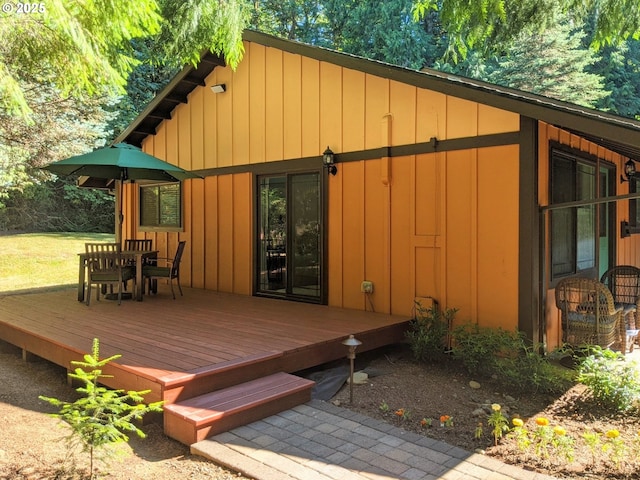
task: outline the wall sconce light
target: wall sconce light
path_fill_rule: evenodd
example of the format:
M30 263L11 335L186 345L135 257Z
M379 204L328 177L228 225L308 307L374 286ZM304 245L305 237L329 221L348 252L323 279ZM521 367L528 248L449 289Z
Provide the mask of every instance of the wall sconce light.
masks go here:
M630 159L625 163L624 168L624 177L622 174L620 178L621 183L630 181L631 179L635 177L636 173L636 168L635 163L634 161Z
M211 87L212 92L218 94L218 93L222 93L226 91L226 84L222 83L224 84L216 84L212 86Z
M626 221L622 221L621 224L621 238L626 238L631 236L631 232L629 223Z
M348 335L350 336L341 343L349 348L347 357L350 361L350 403L353 404L353 386L354 368L355 352L357 347L363 343L357 339L352 335Z
M327 146L326 150L322 153L323 164L327 169L328 173L335 176L337 172L337 168L335 164L335 155L333 151Z

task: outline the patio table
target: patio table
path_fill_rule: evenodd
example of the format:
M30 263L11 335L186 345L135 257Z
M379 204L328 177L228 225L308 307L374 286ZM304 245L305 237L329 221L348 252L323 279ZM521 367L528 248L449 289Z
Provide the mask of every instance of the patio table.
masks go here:
M142 267L145 259L157 258L158 250L124 250L120 252L123 259L135 261L136 271L135 299L138 301L142 301L143 285ZM85 298L85 281L87 264L86 259L86 252L78 253L79 263L79 276L77 297L78 301L83 302Z

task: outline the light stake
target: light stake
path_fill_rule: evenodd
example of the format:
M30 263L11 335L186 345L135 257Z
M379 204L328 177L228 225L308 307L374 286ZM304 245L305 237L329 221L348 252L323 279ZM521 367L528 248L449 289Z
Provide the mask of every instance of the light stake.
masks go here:
M355 352L357 347L363 343L357 339L352 335L348 335L350 336L341 343L349 348L347 357L350 361L350 404L354 403L353 402L353 385L354 367L354 363L356 356Z

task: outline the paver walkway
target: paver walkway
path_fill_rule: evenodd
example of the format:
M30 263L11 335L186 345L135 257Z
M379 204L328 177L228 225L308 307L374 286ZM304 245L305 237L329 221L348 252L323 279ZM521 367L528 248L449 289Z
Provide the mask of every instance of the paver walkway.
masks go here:
M191 451L257 480L388 480L392 479L423 480L445 479L450 480L474 479L485 480L549 480L553 477L524 470L482 455L468 452L440 441L406 431L389 424L322 401L314 400L305 404L192 445Z

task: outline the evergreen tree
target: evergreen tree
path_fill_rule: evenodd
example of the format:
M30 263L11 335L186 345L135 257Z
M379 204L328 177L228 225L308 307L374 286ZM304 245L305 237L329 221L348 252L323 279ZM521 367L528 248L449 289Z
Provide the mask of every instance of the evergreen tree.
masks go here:
M586 72L586 68L598 59L593 51L582 47L581 42L586 33L580 30L572 30L567 23L548 29L544 34L532 33L520 35L506 54L498 60L495 70L489 73L486 79L490 82L593 108L609 94L603 87L603 78L598 75Z
M260 0L254 2L251 14L250 24L253 29L288 39L302 42L313 45L326 46L331 46L326 35L327 20L324 10L322 1L294 0Z
M243 51L242 34L247 24L249 16L246 0L227 0L223 1L201 0L160 0L162 7L162 15L165 20L162 32L158 40L163 62L176 67L181 67L188 63L195 65L199 62L201 53L205 50L224 56L226 63L235 69L242 58Z
M334 48L357 55L402 66L418 69L424 66L427 47L431 41L423 27L412 20L411 0L388 0L384 2L377 0L352 0L348 2L341 0L325 0L324 4L328 26L331 36L330 40Z
M279 1L271 0L262 0L255 3L251 21L251 27L286 38L338 50L376 60L412 68L422 68L427 60L435 60L434 49L429 47L435 43L434 36L426 27L434 18L428 17L420 23L413 22L411 11L412 5L411 0L387 0L383 2L376 0L322 0L311 2L300 0Z
M178 68L188 61L195 63L205 48L223 54L230 65L236 66L242 53L241 35L246 23L244 2L240 0L221 2L163 0L161 13L156 0L144 0L134 3L123 0L98 0L86 3L69 0L53 0L37 4L15 4L9 1L0 16L0 33L4 41L0 44L0 203L11 191L12 199L21 205L30 200L16 198L25 187L38 184L48 175L37 169L44 164L100 147L132 121ZM30 13L20 13L16 8L30 8ZM134 71L131 81L127 84L127 76Z
M159 91L163 89L177 72L175 66L159 60L155 53L154 41L150 39L134 40L132 43L138 63L129 76L127 82L125 94L119 97L117 101L104 108L111 113L111 118L108 124L110 135L106 138L110 141L123 131L136 118L155 96Z
M135 62L129 55L129 41L133 38L151 35L159 31L161 18L158 13L155 0L143 0L133 3L126 0L97 0L89 3L70 0L51 0L40 3L38 10L25 13L18 10L22 4L6 3L0 16L0 35L3 40L0 44L0 110L6 114L28 119L32 107L25 97L24 82L40 85L50 84L64 97L70 95L107 95L122 91L127 76Z
M30 121L13 116L5 110L0 110L0 202L12 190L21 190L28 185L45 180L50 177L38 168L46 163L84 152L93 147L102 146L108 133L106 123L110 117L103 105L108 103L109 99L98 97L91 98L86 95L64 96L50 84L38 84L19 81L24 98L31 107Z
M555 25L566 15L571 15L575 22L580 23L590 18L595 18L595 28L591 44L596 49L611 44L616 45L631 37L640 39L640 11L638 0L481 0L474 1L464 0L415 0L414 9L414 18L419 21L432 11L437 11L448 38L448 58L452 58L454 62L465 56L472 49L484 51L487 56L501 51L522 33L540 33Z
M590 71L595 74L599 74L605 78L605 88L612 94L600 100L596 108L614 113L621 116L640 120L640 41L631 39L617 47L605 47L602 52L602 58L591 67Z

